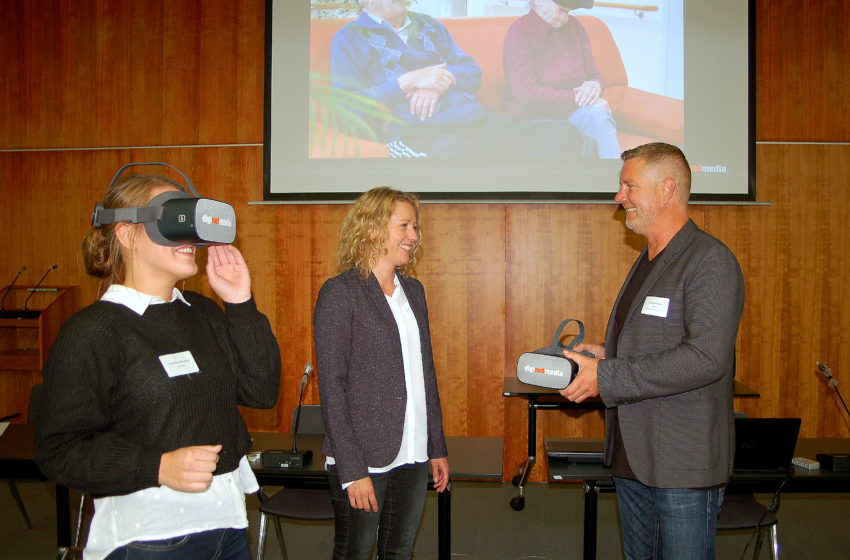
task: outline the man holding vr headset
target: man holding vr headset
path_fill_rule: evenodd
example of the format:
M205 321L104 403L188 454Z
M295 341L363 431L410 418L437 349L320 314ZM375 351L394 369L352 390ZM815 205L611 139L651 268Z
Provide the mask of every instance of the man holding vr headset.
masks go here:
M93 214L93 226L82 243L87 273L105 281L107 288L101 299L78 312L63 326L45 364L43 393L36 415L36 454L40 469L58 483L95 496L95 510L85 552L87 560L126 558L195 558L250 559L244 493L257 491L257 482L245 456L252 443L236 406L271 408L276 403L280 368L280 352L267 318L257 310L251 291L250 273L240 252L230 244L235 238L235 213L229 204L199 197L186 176L187 188L157 175L134 175L118 181L126 166L119 170ZM224 303L224 311L213 300L195 292L181 292L175 284L197 274L196 247L208 245L207 276L211 288Z

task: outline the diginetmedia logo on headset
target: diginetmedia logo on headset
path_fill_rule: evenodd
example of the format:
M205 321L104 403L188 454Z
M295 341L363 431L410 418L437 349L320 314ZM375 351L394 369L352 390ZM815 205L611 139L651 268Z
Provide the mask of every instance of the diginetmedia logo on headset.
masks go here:
M232 220L228 218L213 217L206 214L202 215L202 222L207 224L218 225L225 227L233 227Z
M559 377L564 377L565 373L561 370L556 370L537 367L526 365L524 367L524 371L529 373L533 373L542 374Z

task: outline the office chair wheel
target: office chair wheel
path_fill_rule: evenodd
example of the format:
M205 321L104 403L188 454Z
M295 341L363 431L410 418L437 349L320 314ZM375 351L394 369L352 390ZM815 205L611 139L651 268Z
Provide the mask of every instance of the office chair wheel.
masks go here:
M516 511L523 511L525 504L525 500L524 496L518 496L510 499L510 507Z
M516 474L512 479L512 485L516 487L518 487L520 483L521 479L521 474Z

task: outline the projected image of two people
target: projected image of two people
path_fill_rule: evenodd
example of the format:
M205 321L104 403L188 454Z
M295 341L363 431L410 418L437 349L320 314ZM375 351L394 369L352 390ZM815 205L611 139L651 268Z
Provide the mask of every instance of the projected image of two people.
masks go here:
M594 0L476 0L465 2L463 17L457 17L457 2L436 0L352 0L327 10L313 0L310 58L311 74L310 157L426 157L582 159L614 158L634 144L657 140L681 144L684 137L684 103L680 98L630 87L621 55L607 25L593 15Z

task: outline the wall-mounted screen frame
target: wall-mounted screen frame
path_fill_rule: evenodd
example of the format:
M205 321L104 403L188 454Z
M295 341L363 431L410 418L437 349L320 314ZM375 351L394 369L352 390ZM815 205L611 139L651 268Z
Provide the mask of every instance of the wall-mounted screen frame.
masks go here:
M362 89L348 88L339 68L346 68L333 41L345 24L359 17L356 0L332 4L303 0L267 0L264 168L264 199L271 202L310 203L348 202L375 185L390 185L418 193L426 201L489 202L609 201L616 190L620 160L600 157L587 148L591 141L577 132L567 153L543 157L528 156L547 143L517 142L516 153L455 154L425 157L390 157L388 132L396 116L376 118L373 111L393 112L383 99L374 105L362 104ZM692 200L738 202L755 201L754 1L718 0L709 3L698 0L651 0L626 10L605 2L571 12L570 17L583 22L600 66L609 65L609 58L618 56L627 84L604 84L602 96L608 98L622 149L647 141L666 141L681 146L694 170ZM501 62L505 30L528 10L525 0L471 0L459 3L452 0L408 0L409 11L432 16L481 69L480 86L470 95L488 111L504 117L506 81ZM565 119L551 119L545 130L571 126ZM361 122L380 122L369 130L357 129ZM356 93L343 99L341 111L334 112L342 93Z

